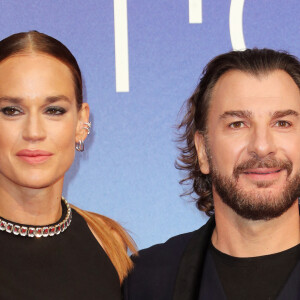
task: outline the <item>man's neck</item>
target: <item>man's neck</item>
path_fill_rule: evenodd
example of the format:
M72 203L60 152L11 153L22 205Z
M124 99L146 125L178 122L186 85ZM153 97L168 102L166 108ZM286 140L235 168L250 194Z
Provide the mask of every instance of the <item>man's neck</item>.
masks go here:
M215 207L215 211L216 227L212 236L212 243L218 250L229 255L237 257L250 257L261 256L280 252L288 249L300 243L299 210L298 201L295 201L291 208L279 217L266 221L257 221L247 220L241 217L219 199L214 199Z

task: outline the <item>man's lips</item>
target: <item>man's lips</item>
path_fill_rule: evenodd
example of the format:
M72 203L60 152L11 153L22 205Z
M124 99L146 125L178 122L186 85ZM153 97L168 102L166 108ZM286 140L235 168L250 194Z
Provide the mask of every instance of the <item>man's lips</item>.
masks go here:
M275 168L258 168L254 169L248 169L242 172L243 176L244 175L251 180L258 181L274 180L278 179L281 175L281 171L283 171L283 169Z
M53 154L52 152L41 150L34 150L24 149L16 153L19 158L31 164L41 163L44 162L50 158Z
M242 173L249 174L254 174L265 175L269 174L278 173L282 170L281 169L275 168L259 168L255 169L248 169Z

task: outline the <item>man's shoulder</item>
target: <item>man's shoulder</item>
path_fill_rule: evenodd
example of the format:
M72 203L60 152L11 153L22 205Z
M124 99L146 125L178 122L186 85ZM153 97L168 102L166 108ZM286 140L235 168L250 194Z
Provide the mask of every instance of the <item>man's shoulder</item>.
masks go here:
M138 255L133 257L134 269L124 283L124 299L137 300L146 300L150 299L163 300L171 299L172 292L180 259L189 241L195 232L191 232L189 233L181 234L171 238L164 243L158 244L139 251Z
M138 256L133 257L134 267L133 272L130 274L125 283L124 292L125 299L135 300L144 299L142 300L153 299L159 300L161 299L166 300L171 298L179 266L182 258L187 247L191 240L202 234L205 229L206 225L205 225L195 231L178 235L171 238L164 243L155 245L143 250L139 251Z
M137 266L140 263L147 264L149 263L152 267L155 262L159 263L163 262L166 263L179 259L186 248L190 240L195 237L202 235L205 232L210 231L210 227L214 224L214 220L212 219L208 221L208 222L198 229L194 231L178 235L170 238L165 243L157 244L145 249L139 251L138 256L133 258Z
M154 263L159 263L163 262L165 263L173 260L179 257L184 250L187 244L193 235L199 229L195 231L182 234L172 237L163 243L157 244L145 249L139 251L138 256L133 258L136 264L142 263L144 264L148 264L152 265Z

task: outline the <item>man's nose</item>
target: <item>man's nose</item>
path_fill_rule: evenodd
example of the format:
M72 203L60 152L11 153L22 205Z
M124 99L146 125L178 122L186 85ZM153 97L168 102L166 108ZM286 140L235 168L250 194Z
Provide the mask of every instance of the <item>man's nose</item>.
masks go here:
M23 135L24 140L31 142L34 142L39 141L45 139L46 135L46 133L44 123L42 117L35 113L29 113L27 117L24 122Z
M266 126L258 126L254 128L253 128L252 132L251 132L248 146L248 150L249 154L254 155L260 158L266 157L266 156L275 154L276 152L276 147L273 135L270 128Z

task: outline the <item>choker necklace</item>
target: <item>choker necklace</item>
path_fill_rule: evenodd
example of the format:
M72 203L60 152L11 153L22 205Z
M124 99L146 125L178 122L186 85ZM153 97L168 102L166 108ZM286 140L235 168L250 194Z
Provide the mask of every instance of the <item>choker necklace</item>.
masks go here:
M41 238L39 237L45 237L57 235L66 230L69 226L71 222L72 218L72 214L71 209L66 199L62 196L62 203L64 203L67 209L66 217L62 221L57 224L46 226L41 227L37 226L27 226L19 225L7 220L0 218L0 230L8 233L12 233L16 235Z

